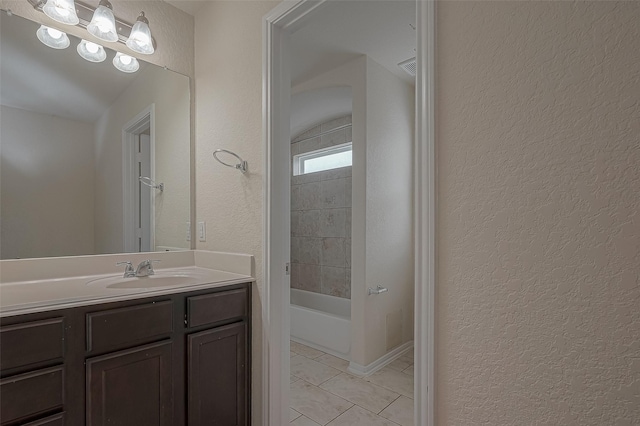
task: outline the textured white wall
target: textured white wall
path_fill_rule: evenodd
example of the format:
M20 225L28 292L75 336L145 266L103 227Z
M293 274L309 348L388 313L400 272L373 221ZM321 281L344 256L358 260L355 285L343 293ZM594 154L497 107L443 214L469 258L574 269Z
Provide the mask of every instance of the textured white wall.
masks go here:
M437 139L438 194L437 245L438 268L437 301L437 425L491 424L640 425L640 24L640 2L438 2L437 15Z
M163 1L145 1L111 0L116 17L130 23L135 23L140 11L144 11L149 21L152 34L157 43L157 48L153 55L141 55L131 51L122 43L107 43L109 48L119 51L124 52L148 62L161 66L165 66L172 70L191 77L194 75L194 17ZM87 31L79 27L60 24L52 20L41 12L36 10L25 0L0 0L0 9L9 9L15 14L39 23L58 28L66 32L88 40L104 43L90 35ZM85 0L84 2L96 8L100 0Z
M1 160L0 192L1 196L1 258L24 258L94 254L93 229L94 197L93 190L93 124L86 123L9 107L1 105L0 120Z
M190 175L190 114L189 80L184 76L155 66L146 68L116 100L96 123L95 128L95 242L97 253L115 253L123 251L122 146L122 132L125 125L151 104L155 105L156 180L165 184L164 193L156 192L156 245L189 248L191 244L186 241L186 222L190 220L190 194L189 189Z
M200 8L196 21L196 201L196 221L205 221L207 226L207 242L197 242L197 248L251 254L255 256L257 283L253 293L252 378L252 424L261 425L262 357L262 250L263 182L262 107L262 17L276 5L270 2L239 1L235 2L212 2ZM237 170L223 166L213 159L212 154L217 147L232 150L248 162L250 170L244 175Z
M367 57L366 77L366 185L363 189L366 195L366 287L358 290L366 295L366 288L376 288L379 284L389 289L388 293L376 296L365 296L365 337L365 365L373 362L398 345L413 340L414 273L413 228L413 148L415 113L415 89L371 59Z

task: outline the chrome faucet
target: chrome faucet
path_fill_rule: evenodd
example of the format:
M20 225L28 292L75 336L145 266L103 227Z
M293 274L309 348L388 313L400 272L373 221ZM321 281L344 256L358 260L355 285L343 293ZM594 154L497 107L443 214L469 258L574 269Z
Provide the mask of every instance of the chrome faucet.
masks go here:
M152 264L156 262L160 262L160 260L144 260L138 265L134 273L136 277L144 277L152 275L156 274L155 273Z
M117 266L122 265L126 265L126 266L123 277L124 278L136 277L136 272L133 267L132 263L128 261L122 261L124 262L120 262L116 263Z

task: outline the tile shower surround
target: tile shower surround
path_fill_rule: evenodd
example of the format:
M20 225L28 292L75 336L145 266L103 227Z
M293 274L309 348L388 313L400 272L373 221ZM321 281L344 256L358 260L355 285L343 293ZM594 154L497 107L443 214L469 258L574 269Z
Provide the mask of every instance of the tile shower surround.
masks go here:
M291 194L291 261L292 265L291 286L295 288L350 299L351 279L351 166L337 169L292 177ZM299 154L346 143L351 141L351 128L347 127L325 135L313 137L321 133L351 123L351 116L345 116L314 127L295 138L292 142L292 156Z

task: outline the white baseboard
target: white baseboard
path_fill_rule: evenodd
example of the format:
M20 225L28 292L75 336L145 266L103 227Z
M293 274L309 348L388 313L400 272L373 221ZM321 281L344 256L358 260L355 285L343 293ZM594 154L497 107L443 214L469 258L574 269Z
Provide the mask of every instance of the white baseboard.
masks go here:
M348 368L348 371L359 376L367 376L382 368L412 349L414 345L414 341L409 341L387 353L373 362L365 366L351 361Z

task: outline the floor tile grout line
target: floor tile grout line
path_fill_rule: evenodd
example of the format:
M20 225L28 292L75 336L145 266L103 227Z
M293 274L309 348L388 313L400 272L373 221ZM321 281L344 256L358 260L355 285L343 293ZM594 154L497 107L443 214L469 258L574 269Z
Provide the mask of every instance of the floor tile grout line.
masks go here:
M377 413L377 415L381 415L379 414L383 412L382 411L386 410L386 409L400 398L404 395L401 394L398 394L398 397L396 398L390 403Z

